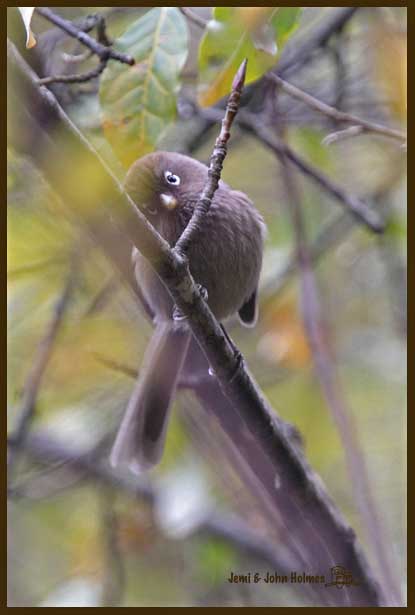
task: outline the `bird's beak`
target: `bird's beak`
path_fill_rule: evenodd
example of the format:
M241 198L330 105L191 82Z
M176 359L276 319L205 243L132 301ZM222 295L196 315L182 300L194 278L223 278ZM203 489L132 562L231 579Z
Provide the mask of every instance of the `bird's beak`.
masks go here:
M177 207L178 203L177 199L171 195L169 194L162 194L161 193L160 198L162 204L168 211L172 211Z

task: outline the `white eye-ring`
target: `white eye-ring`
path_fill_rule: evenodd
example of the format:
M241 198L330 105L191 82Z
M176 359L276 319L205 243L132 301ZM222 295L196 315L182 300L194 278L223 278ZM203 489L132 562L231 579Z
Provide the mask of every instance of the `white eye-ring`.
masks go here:
M165 171L164 176L167 182L171 185L179 186L180 182L181 181L179 176L174 174L170 171Z

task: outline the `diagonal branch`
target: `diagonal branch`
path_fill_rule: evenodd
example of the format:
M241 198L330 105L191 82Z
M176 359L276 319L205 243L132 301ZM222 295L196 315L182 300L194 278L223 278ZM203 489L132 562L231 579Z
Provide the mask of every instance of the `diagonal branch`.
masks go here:
M126 579L126 569L125 564L118 540L118 530L119 523L118 516L115 509L114 494L109 488L101 486L99 490L100 508L100 512L102 527L102 542L104 547L105 569L101 600L101 606L106 607L113 607L122 606L122 602L125 591Z
M26 437L33 420L35 412L37 398L43 380L44 374L48 364L67 308L72 295L76 276L76 267L73 262L68 277L68 278L63 290L55 305L52 317L47 327L45 334L41 340L34 358L32 367L24 387L23 397L18 415L18 419L12 435L13 441L17 444L21 443ZM8 460L8 475L10 481L13 471L15 462L17 458L16 453L16 449L9 451Z
M335 34L339 33L344 29L359 7L343 7L329 10L329 16L320 22L308 32L307 36L299 39L295 37L290 41L284 49L283 55L277 65L275 71L280 76L284 76L288 73L292 72L296 72L313 59L316 52L323 48Z
M100 25L99 36L105 40L106 44L99 42L80 29L70 21L66 20L49 9L45 7L36 7L36 12L49 21L77 40L89 49L102 60L112 59L132 66L135 62L131 56L121 53L107 46L109 42L106 38L105 32Z
M265 145L278 156L283 156L306 176L312 180L333 197L362 224L375 233L382 233L384 230L384 224L377 212L371 209L363 200L352 194L334 182L318 169L306 161L297 154L286 144L274 136L266 125L254 115L245 111L238 116L238 124L244 129L253 134Z
M207 20L202 17L197 13L190 8L188 7L178 7L179 9L186 18L193 23L199 27L203 29L205 28L208 22L208 20Z
M406 135L400 131L388 127L374 122L369 121L349 113L341 111L327 104L286 81L277 75L269 72L268 78L277 84L281 90L319 112L338 122L356 125L360 127L363 132L370 132L396 140L402 143L406 143Z
M291 220L295 236L296 254L300 274L301 292L300 299L305 330L308 338L317 376L324 397L336 424L344 449L351 482L354 491L356 503L360 511L365 528L382 573L384 591L393 606L399 605L401 600L387 550L377 508L371 492L365 456L361 448L353 416L342 393L333 357L330 352L325 336L327 328L318 298L318 289L312 268L310 251L307 244L304 220L301 207L301 198L286 158L282 153L278 158L283 168L283 176Z
M93 69L84 73L79 74L67 75L60 75L45 77L38 80L40 85L49 85L55 83L85 83L99 76L105 69L108 61L106 59L102 59L97 66Z
M85 45L89 50L86 56L83 54L76 56L66 56L66 57L79 62L94 54L98 56L99 62L96 67L86 72L80 74L60 75L48 76L38 80L40 85L49 85L55 83L85 83L98 77L105 69L110 58L130 65L134 64L134 59L128 55L117 52L111 48L112 42L108 37L106 30L106 25L104 17L100 15L89 16L79 25L64 19L47 8L37 7L38 13L53 23L66 33L75 38ZM97 40L93 39L87 33L95 27L97 30Z

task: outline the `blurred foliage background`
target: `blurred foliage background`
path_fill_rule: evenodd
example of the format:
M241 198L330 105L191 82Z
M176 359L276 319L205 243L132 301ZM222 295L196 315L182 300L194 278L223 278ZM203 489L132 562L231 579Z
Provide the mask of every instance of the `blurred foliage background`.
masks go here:
M23 454L9 492L9 606L268 606L311 604L294 586L233 585L226 582L231 571L267 570L267 566L235 543L197 529L208 510L237 514L251 526L261 531L261 515L246 499L233 465L214 438L190 392L180 391L175 406L162 463L145 482L156 493L155 502L136 498L55 462L46 466ZM315 270L328 343L335 356L340 381L366 460L372 489L397 581L405 587L406 231L406 183L405 150L395 141L368 132L323 145L323 138L339 129L332 120L280 91L276 97L276 116L291 148L341 186L365 198L386 220L386 232L377 236L352 220L325 191L298 173L308 244L322 249ZM11 434L18 418L22 395L39 346L68 275L70 255L76 245L82 251L76 279L36 401L36 411L31 429L81 451L92 451L105 460L133 384L130 372L138 368L152 328L126 287L97 248L82 239L82 233L37 168L35 144L33 157L22 156L11 143L8 152L8 421ZM100 77L84 83L57 83L50 85L63 107L121 179L131 160L156 148L187 152L205 163L209 160L223 107L235 69L246 54L249 58L248 82L242 107L261 114L264 101L264 73L278 67L280 59L318 30L335 9L317 8L270 13L268 7L193 9L191 18L173 6L160 18L162 8L56 8L65 19L76 20L97 12L106 17L107 31L118 49L137 58L136 68L111 61ZM295 242L279 160L256 137L235 125L222 177L232 186L247 193L265 218L268 233L260 292L260 315L257 327L248 331L230 322L230 331L267 398L280 415L300 429L307 456L366 548L371 561L377 565L353 497L352 478L347 474L343 444L316 377L299 304L298 270L293 256ZM389 7L358 9L338 32L286 76L288 80L335 107L403 130L406 123L406 10ZM84 72L96 64L96 58L72 61L84 48L35 13L31 24L38 44L26 53L42 76ZM8 9L10 33L24 41L24 28L15 19L16 9ZM9 107L11 137L18 130Z

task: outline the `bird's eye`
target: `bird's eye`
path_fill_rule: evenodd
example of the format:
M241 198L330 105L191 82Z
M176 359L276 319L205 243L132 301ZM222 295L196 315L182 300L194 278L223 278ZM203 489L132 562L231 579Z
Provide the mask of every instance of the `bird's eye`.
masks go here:
M167 182L171 185L173 185L178 186L180 183L180 178L179 176L174 174L170 171L166 171L164 174L164 176Z

